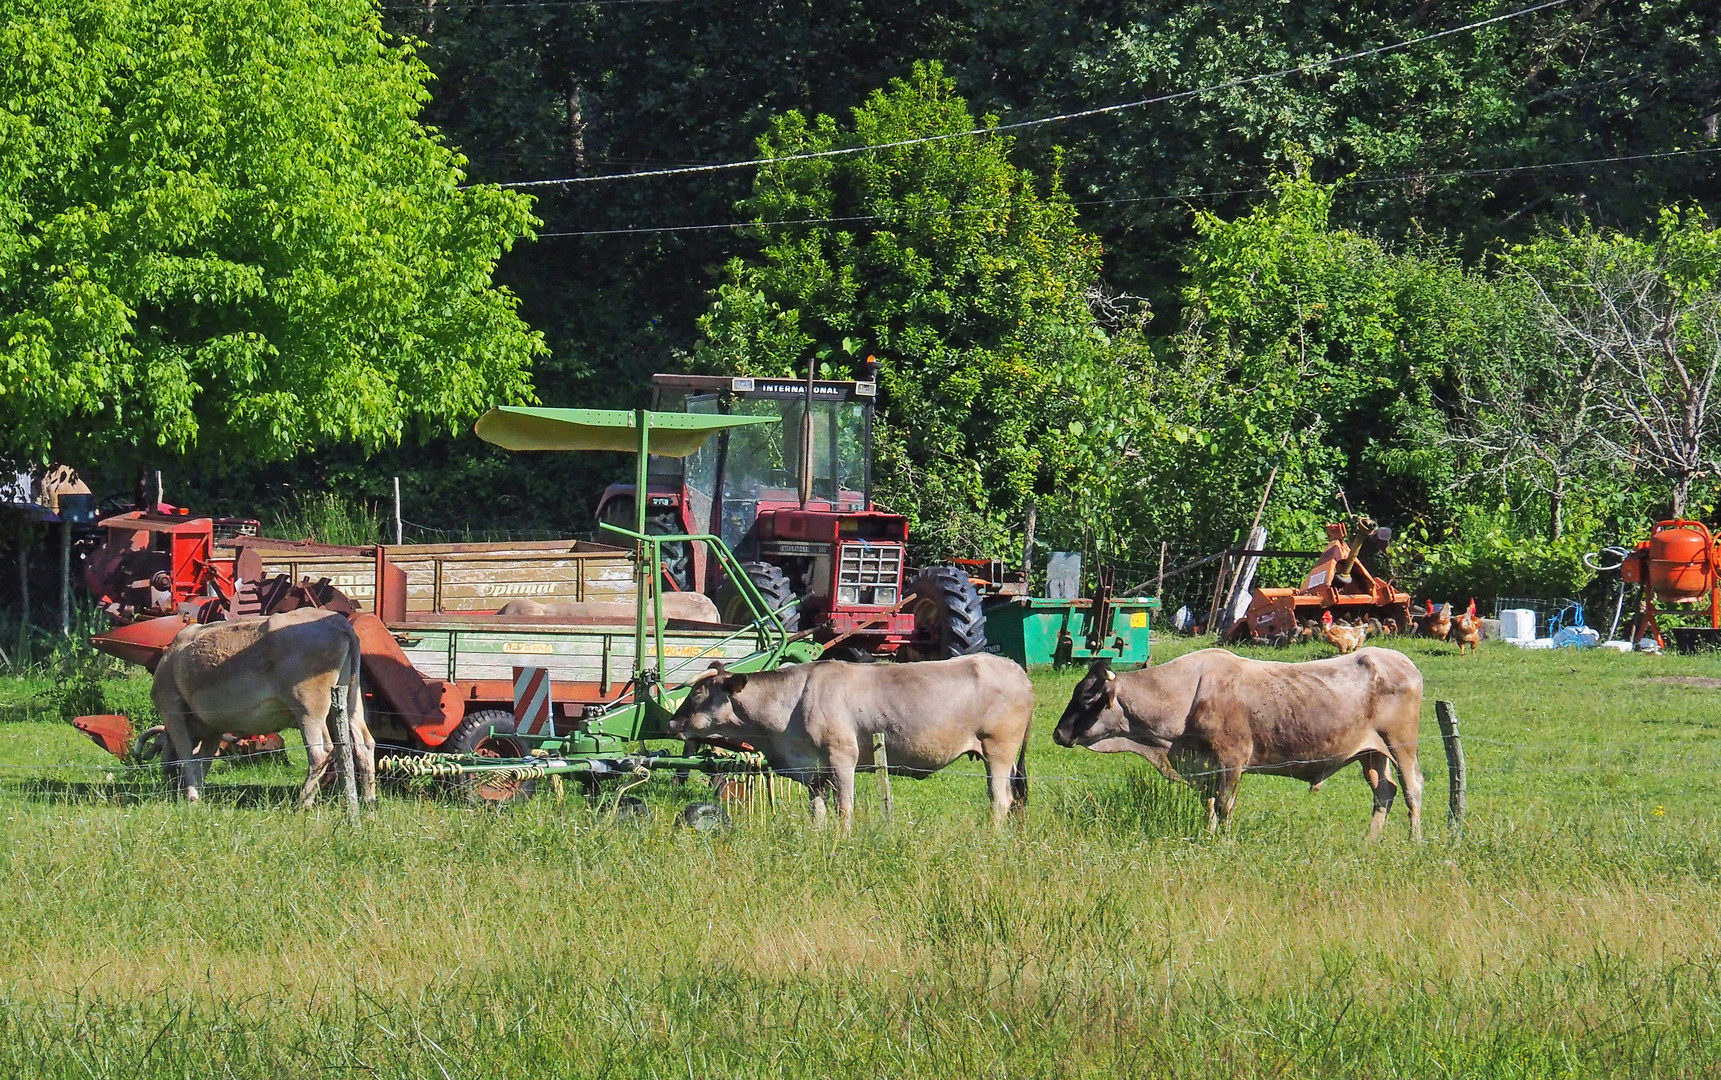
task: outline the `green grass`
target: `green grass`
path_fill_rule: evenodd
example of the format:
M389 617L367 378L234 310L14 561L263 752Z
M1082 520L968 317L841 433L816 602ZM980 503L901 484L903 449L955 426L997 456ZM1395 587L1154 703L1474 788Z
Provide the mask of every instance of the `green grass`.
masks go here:
M490 814L439 801L390 797L352 833L334 810L283 810L297 769L279 766L217 770L210 804L186 808L105 770L109 760L55 718L1 724L0 776L0 1076L755 1077L1384 1077L1721 1076L1721 815L1716 806L1721 690L1654 680L1671 676L1721 677L1721 659L1520 652L1496 645L1462 661L1441 646L1410 646L1429 683L1422 752L1429 783L1428 842L1411 845L1400 805L1381 844L1363 844L1370 797L1353 769L1314 792L1283 778L1246 777L1232 828L1209 839L1193 799L1130 757L1056 748L1049 737L1076 673L1039 675L1029 814L999 836L988 831L978 767L965 762L924 783L895 782L895 822L879 821L868 779L851 839L806 830L803 803L710 837L670 827L674 809L706 789L654 783L650 825L617 825L574 798ZM1431 708L1435 696L1457 702L1471 768L1470 818L1461 843L1444 827L1446 776ZM0 683L0 705L52 692L40 683ZM141 708L140 680L109 685L107 698ZM1160 660L1190 646L1160 642Z

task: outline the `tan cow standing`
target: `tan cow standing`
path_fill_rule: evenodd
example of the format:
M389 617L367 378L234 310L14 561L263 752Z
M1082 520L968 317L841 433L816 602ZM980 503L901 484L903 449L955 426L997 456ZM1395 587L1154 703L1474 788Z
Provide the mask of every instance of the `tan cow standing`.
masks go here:
M312 805L330 761L332 746L327 720L336 688L343 689L352 734L355 771L366 802L376 801L375 742L364 719L360 680L360 643L349 621L338 613L310 607L268 616L189 626L180 632L155 668L152 698L166 729L171 753L186 799L198 801L205 773L224 732L250 737L298 726L310 760L300 805Z
M1402 782L1413 836L1420 840L1423 781L1416 756L1423 678L1409 658L1393 650L1367 647L1347 655L1304 663L1267 662L1240 657L1221 649L1198 650L1163 665L1118 675L1105 659L1095 664L1075 689L1053 737L1062 746L1080 745L1103 752L1128 751L1145 757L1168 778L1196 786L1208 804L1210 827L1216 828L1230 817L1242 773L1257 772L1300 778L1315 787L1352 762L1359 762L1375 800L1368 837L1378 837L1397 791L1387 766L1396 765Z
M856 768L873 765L872 736L883 734L890 774L922 778L967 754L981 759L987 766L994 824L1002 822L1014 803L1026 801L1026 776L1023 755L1033 711L1033 689L1027 674L1011 661L985 654L940 661L897 665L820 661L749 674L724 672L720 663L699 676L669 725L670 734L694 741L743 742L762 752L772 768L808 786L815 824L824 820L826 794L834 789L844 831L852 821Z

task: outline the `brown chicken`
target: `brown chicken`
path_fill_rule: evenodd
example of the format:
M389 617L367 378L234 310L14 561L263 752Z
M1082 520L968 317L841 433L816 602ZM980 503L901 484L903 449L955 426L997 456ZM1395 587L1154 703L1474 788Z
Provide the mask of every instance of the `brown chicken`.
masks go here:
M1322 638L1342 654L1351 653L1363 645L1368 637L1366 628L1335 625L1330 610L1323 615Z
M1467 645L1474 651L1478 651L1483 635L1481 619L1473 614L1466 613L1457 617L1453 622L1453 639L1457 641L1460 656Z
M1448 639L1453 623L1450 604L1442 604L1433 608L1430 614L1423 619L1423 631L1426 635L1443 641Z

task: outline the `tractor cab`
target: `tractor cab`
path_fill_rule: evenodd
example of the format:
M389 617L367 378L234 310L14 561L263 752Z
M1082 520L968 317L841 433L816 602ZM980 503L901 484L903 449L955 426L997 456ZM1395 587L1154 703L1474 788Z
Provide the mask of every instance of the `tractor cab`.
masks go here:
M907 518L876 509L871 498L875 382L662 374L653 376L653 411L775 417L779 423L728 429L687 459L652 459L648 471L647 530L655 534L713 534L735 551L754 586L797 630L807 630L845 657L897 654L905 645L921 656L973 651L965 639L953 650L943 647L944 608L965 582L943 582L912 606L905 586ZM739 589L725 580L701 543L665 545L662 570L669 587L712 595L726 616L744 603ZM599 521L617 523L634 519L635 486L618 484L607 489L598 508ZM952 625L965 626L973 619L966 608Z

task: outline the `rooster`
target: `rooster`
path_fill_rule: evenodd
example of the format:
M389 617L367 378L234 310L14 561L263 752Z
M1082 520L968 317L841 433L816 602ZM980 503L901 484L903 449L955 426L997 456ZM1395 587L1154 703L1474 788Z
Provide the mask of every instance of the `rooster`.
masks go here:
M1454 620L1455 638L1458 644L1458 650L1461 656L1467 644L1473 651L1479 651L1479 645L1482 638L1482 624L1475 611L1475 601L1471 600L1467 612Z
M1363 628L1335 625L1332 613L1329 609L1322 615L1322 636L1325 641L1337 649L1341 654L1351 653L1364 644L1368 632Z
M1426 616L1423 625L1424 632L1429 636L1443 641L1448 639L1453 623L1450 604L1443 604L1436 606L1430 600L1430 614Z

